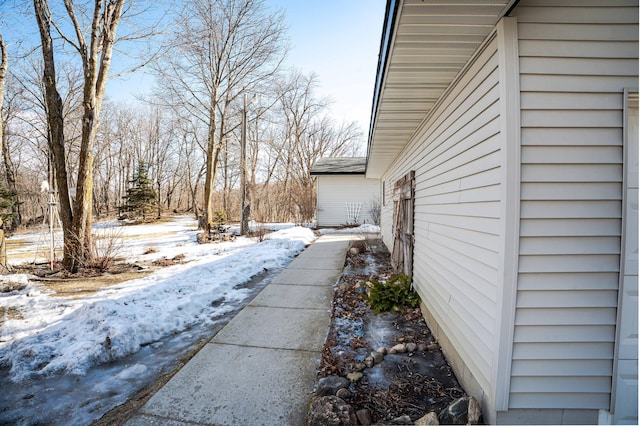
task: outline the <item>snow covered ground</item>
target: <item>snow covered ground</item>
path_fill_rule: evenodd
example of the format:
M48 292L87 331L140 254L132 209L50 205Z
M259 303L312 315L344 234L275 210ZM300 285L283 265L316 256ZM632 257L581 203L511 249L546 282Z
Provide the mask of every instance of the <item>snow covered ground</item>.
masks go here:
M14 280L27 285L21 290L0 294L0 312L4 317L0 323L0 386L4 394L0 401L0 423L35 424L87 424L99 417L166 369L165 363L182 353L203 334L210 333L227 313L238 310L253 294L251 286L244 285L254 277L273 277L268 272L278 271L316 238L311 230L291 224L277 226L280 230L270 234L264 242L242 237L232 242L202 245L195 243L196 223L190 218L178 218L164 224L120 227L117 223L103 223L96 227L96 233L115 234L123 242L120 251L128 261L169 258L182 254L187 263L163 268L145 277L109 287L79 300L55 296L25 275L4 276L2 280ZM42 240L40 234L18 236L33 242Z
M260 243L251 238L239 237L233 242L200 245L196 243L197 223L191 217L177 217L164 223L146 225L122 226L117 222L99 223L94 229L98 242L119 241L118 254L131 262L151 261L183 255L186 263L163 268L147 276L105 288L82 298L59 297L25 275L0 276L0 285L13 281L25 285L21 290L0 294L0 424L20 424L87 425L124 401L138 390L152 383L163 373L175 367L177 359L187 353L197 342L213 335L308 244L316 238L312 230L291 223L260 225L275 231ZM8 247L15 240L16 249L7 251L10 264L46 260L49 243L47 229L38 232L17 235L8 240ZM345 232L354 233L379 232L379 227L364 226L342 230L323 230L319 233ZM61 236L56 235L56 246L61 245Z

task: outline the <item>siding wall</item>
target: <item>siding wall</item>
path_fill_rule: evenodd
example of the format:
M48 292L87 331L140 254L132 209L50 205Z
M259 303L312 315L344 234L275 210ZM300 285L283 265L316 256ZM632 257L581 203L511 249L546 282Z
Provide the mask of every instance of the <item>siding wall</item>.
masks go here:
M487 392L491 379L499 264L501 218L500 213L501 172L498 70L497 42L492 40L486 44L473 63L417 132L413 139L384 175L386 197L383 212L383 236L386 246L392 247L393 183L411 170L415 170L415 221L414 284L435 324L430 324L449 339L447 343L464 364L457 372L473 376L471 380Z
M345 224L347 221L346 203L358 202L362 204L359 220L359 223L367 223L372 224L373 220L369 213L369 207L374 200L380 200L380 179L365 179L363 175L318 175L317 192L317 218L318 226L339 226Z
M618 295L622 205L623 88L638 86L638 1L581 2L557 0L522 0L512 15L518 19L521 84L521 208L519 272L509 409L546 408L577 409L609 409ZM580 3L588 6L571 6Z

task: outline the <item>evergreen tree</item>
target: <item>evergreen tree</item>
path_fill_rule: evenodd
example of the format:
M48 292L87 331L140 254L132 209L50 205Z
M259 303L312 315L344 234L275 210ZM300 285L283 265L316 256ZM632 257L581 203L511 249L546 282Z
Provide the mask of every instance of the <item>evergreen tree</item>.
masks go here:
M4 230L15 230L14 222L16 215L13 208L16 204L17 195L15 192L0 186L0 218L4 223Z
M148 176L148 169L145 164L141 162L133 179L128 182L132 185L127 191L127 195L124 197L125 203L122 210L127 213L128 217L137 219L141 218L145 221L157 208L158 202L158 198L157 194L153 188L153 182Z

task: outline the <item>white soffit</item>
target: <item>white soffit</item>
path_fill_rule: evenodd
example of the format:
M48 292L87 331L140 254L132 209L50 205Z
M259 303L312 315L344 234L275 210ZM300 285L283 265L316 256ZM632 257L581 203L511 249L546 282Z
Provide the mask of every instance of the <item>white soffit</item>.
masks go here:
M378 99L377 111L375 111L368 156L367 177L380 177L406 144L426 115L493 28L513 0L443 0L439 1L419 0L399 0L398 10Z

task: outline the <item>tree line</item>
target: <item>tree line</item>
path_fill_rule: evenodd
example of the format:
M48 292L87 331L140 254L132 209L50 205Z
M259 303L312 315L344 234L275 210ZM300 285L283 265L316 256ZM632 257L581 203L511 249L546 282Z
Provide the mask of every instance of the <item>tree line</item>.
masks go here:
M49 195L41 186L44 181L56 192L64 235L64 266L73 272L90 261L92 240L91 227L95 217L111 217L119 213L141 168L157 196L157 217L167 211L194 214L208 231L221 213L233 220L240 220L240 142L243 123L246 130L246 190L252 220L311 222L315 208L315 183L309 171L317 159L324 156L353 156L361 152L362 130L354 123L338 123L330 116L330 100L316 96L317 77L283 66L288 47L284 12L271 10L262 0L187 0L174 6L167 3L133 3L128 0L61 1L35 0L29 8L23 7L20 19L38 31L38 39L25 38L11 45L4 42L0 27L0 104L2 115L0 134L4 171L0 179L0 196L6 200L7 226L11 229L43 220ZM144 66L156 79L151 90L134 103L110 102L107 86L109 78Z

